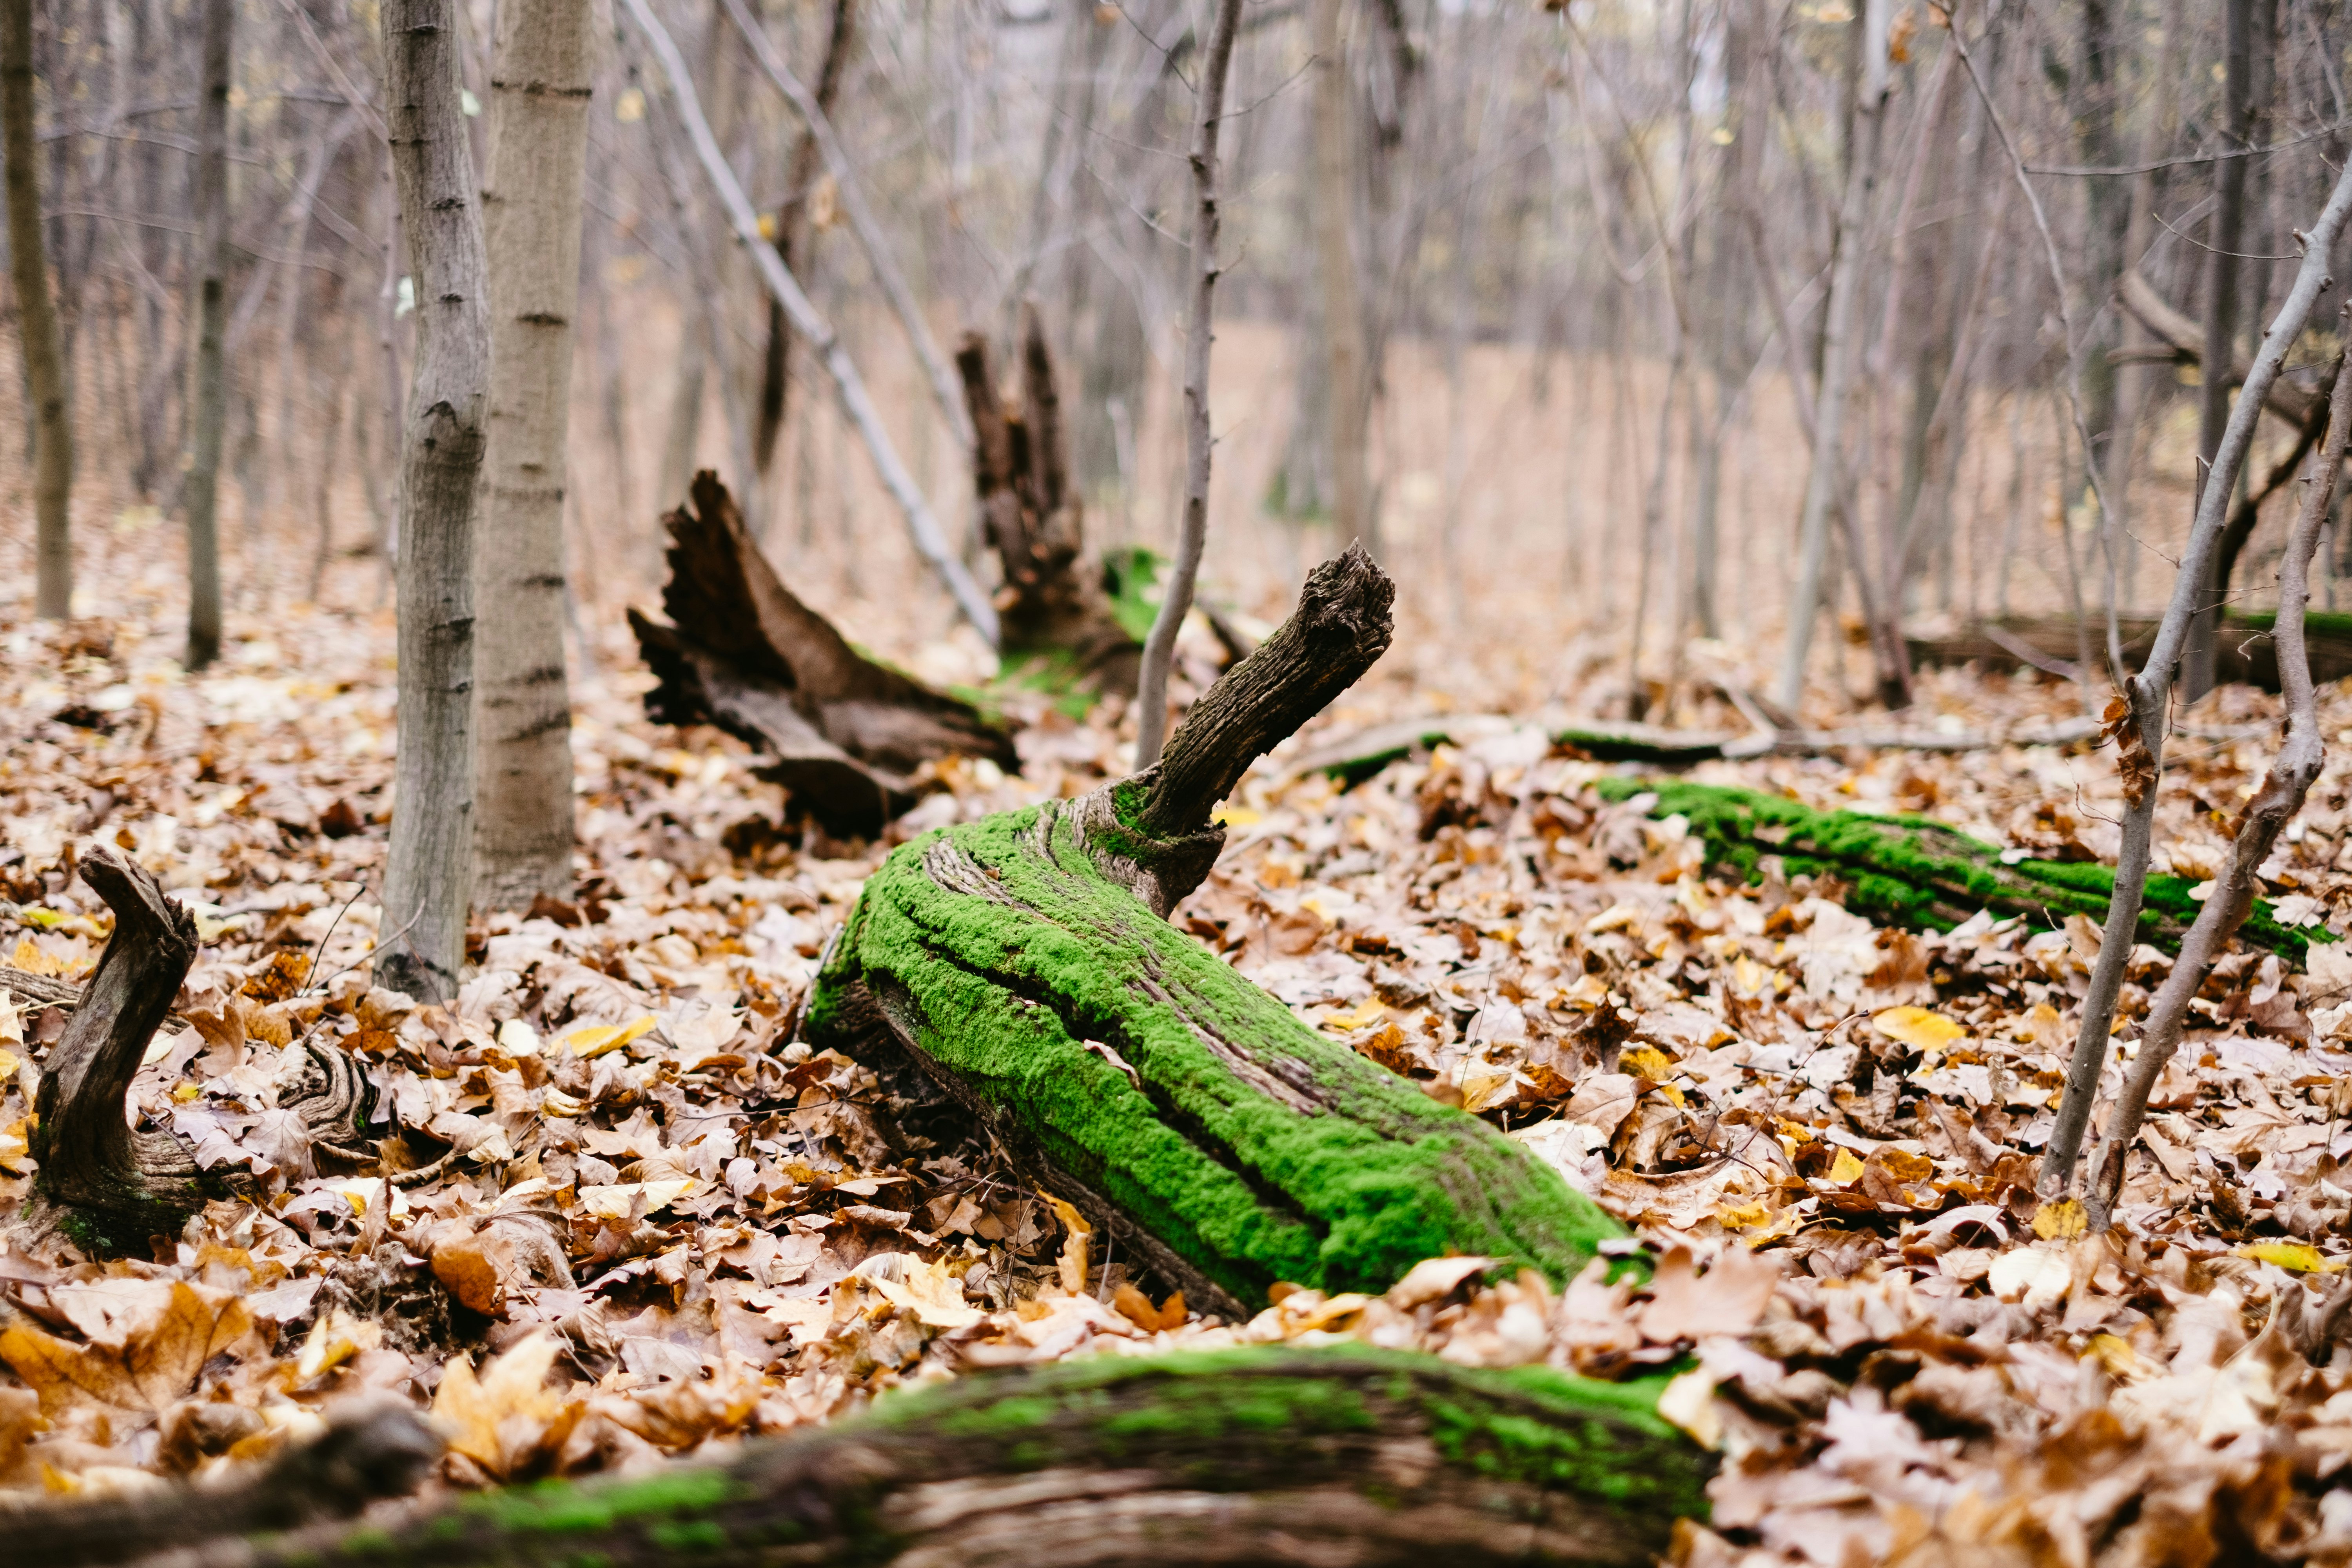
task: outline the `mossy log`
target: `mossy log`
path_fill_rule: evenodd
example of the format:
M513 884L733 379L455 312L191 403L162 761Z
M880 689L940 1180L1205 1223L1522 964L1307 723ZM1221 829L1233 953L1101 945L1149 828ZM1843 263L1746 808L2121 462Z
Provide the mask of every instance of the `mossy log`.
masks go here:
M1083 503L1069 483L1066 441L1052 358L1034 306L1023 307L1019 401L1000 397L983 333L968 333L956 357L974 430L974 487L988 541L998 555L1003 580L995 600L1000 614L1002 669L1004 679L1083 700L1100 694L1133 695L1139 669L1142 637L1122 615L1117 569L1088 557L1084 549Z
M1008 728L967 700L938 691L857 651L831 623L791 593L758 549L723 483L705 470L693 479L690 504L663 518L671 538L663 606L672 624L665 626L631 609L629 621L657 685L645 699L649 717L667 724L712 723L737 735L766 754L754 770L788 791L790 806L837 835L869 837L916 801L913 775L923 764L954 754L985 758L1010 771L1019 766Z
M1653 817L1680 815L1706 844L1709 868L1743 881L1760 880L1767 858L1778 858L1784 876L1831 876L1845 888L1844 903L1880 922L1946 931L1985 909L2054 929L2074 913L2103 922L2114 883L2112 868L2095 862L2026 858L2009 862L2001 849L1929 819L1819 811L1785 798L1748 790L1667 780L1609 777L1596 786L1606 798L1621 801L1649 795ZM2200 910L2188 878L2150 876L2144 900L2139 940L2173 952ZM2239 936L2300 964L2310 944L2336 940L2322 928L2282 926L2265 900L2257 900Z
M91 848L79 862L79 874L114 913L114 931L88 985L74 994L73 1010L61 1036L39 1063L28 1149L37 1164L34 1199L19 1220L26 1241L59 1232L90 1251L108 1252L142 1247L152 1236L175 1234L188 1216L229 1190L226 1178L201 1171L186 1144L167 1131L134 1129L125 1121L126 1097L153 1034L165 1019L198 948L194 920L147 871L101 846ZM365 1126L374 1101L373 1089L351 1056L332 1047L307 1042L301 1074L281 1090L280 1107L299 1116L314 1142L331 1145L354 1140Z
M1668 1545L1677 1518L1704 1518L1712 1459L1654 1414L1660 1382L1600 1384L1541 1368L1475 1372L1423 1355L1364 1349L1265 1347L1084 1361L969 1378L887 1395L860 1417L750 1446L719 1465L681 1465L625 1480L542 1483L270 1538L222 1542L194 1553L209 1568L581 1568L826 1564L1192 1567L1202 1564L1649 1563ZM15 1521L25 1561L79 1566L123 1560L77 1550L89 1510L41 1510Z
M1448 1253L1488 1255L1564 1278L1617 1227L1549 1167L1483 1124L1314 1031L1163 917L1208 874L1223 840L1210 814L1251 763L1352 682L1388 646L1392 585L1358 549L1312 573L1293 617L1198 700L1154 770L1089 795L937 831L898 849L871 879L828 954L806 1026L812 1038L855 1054L895 1043L978 1119L1035 1180L1109 1232L1121 1257L1146 1264L1200 1305L1232 1315L1255 1309L1278 1280L1337 1290L1384 1289L1421 1258Z

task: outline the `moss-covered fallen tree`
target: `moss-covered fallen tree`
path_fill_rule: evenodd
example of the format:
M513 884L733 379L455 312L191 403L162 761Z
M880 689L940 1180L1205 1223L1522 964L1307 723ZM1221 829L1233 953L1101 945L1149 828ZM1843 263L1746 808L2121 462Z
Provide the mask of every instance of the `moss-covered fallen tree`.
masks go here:
M1832 876L1846 888L1846 905L1880 922L1947 931L1983 910L2054 928L2074 913L2103 921L2112 890L2113 869L2101 864L2027 858L2009 861L2000 848L1928 819L1819 811L1789 799L1739 788L1619 776L1601 779L1596 788L1617 802L1651 795L1653 817L1680 815L1706 844L1709 868L1741 881L1760 880L1766 858L1778 858L1784 876ZM2173 952L2200 909L2188 878L2150 876L2139 927L2141 940ZM2257 900L2240 937L2301 963L2310 944L2335 940L2323 928L2282 926L2265 900Z
M1357 549L1312 574L1293 617L1198 701L1154 770L1073 801L1051 803L931 833L897 850L869 881L826 959L806 1027L812 1039L851 1053L903 1048L1038 1181L1109 1232L1122 1257L1147 1264L1200 1306L1234 1315L1256 1308L1277 1280L1336 1290L1386 1288L1420 1258L1448 1253L1488 1255L1565 1278L1617 1229L1541 1162L1476 1121L1314 1031L1164 918L1204 878L1223 841L1210 816L1249 764L1367 669L1388 646L1392 585Z
M1363 1349L1264 1347L1092 1360L970 1378L887 1396L863 1416L747 1447L721 1464L677 1466L637 1478L531 1486L202 1549L201 1560L216 1567L654 1568L657 1565L1003 1563L1044 1568L1085 1564L1537 1563L1628 1565L1654 1561L1680 1517L1704 1518L1711 1458L1654 1414L1660 1380L1615 1385L1544 1370L1475 1372L1423 1355ZM233 1501L190 1509L180 1494L26 1511L8 1521L22 1562L79 1568L260 1529L283 1530L304 1516L303 1500L258 1484ZM284 1466L296 1483L319 1467Z

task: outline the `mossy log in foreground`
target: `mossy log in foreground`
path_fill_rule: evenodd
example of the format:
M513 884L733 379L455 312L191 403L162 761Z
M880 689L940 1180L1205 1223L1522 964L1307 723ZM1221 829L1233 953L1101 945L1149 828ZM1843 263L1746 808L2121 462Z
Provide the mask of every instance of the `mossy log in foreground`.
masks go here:
M216 1568L607 1568L808 1564L1130 1564L1646 1563L1665 1547L1677 1517L1704 1518L1711 1458L1654 1414L1661 1382L1602 1384L1540 1368L1484 1373L1403 1352L1268 1347L1087 1360L890 1394L863 1416L749 1447L721 1465L681 1465L636 1479L528 1486L274 1539L228 1541L185 1554ZM23 1561L63 1567L121 1561L121 1545L138 1537L117 1503L110 1519L91 1508L40 1509L7 1521ZM190 1533L171 1531L169 1499L127 1505L154 1514L160 1544L187 1550ZM88 1550L91 1532L103 1532L107 1552Z
M1680 815L1706 844L1709 867L1742 881L1760 879L1766 857L1779 858L1784 876L1831 876L1847 887L1845 905L1881 922L1946 931L1983 910L2055 928L2074 913L2103 922L2112 892L2113 870L2100 863L2030 859L2005 864L2001 849L1927 819L1821 811L1762 792L1669 780L1607 777L1595 787L1616 802L1653 795L1652 817ZM2138 930L2141 940L2171 953L2201 909L2188 878L2149 876ZM2291 928L2276 922L2267 900L2258 900L2239 933L2242 939L2301 964L2310 944L2336 940L2322 928Z
M1421 1258L1450 1253L1487 1255L1564 1279L1618 1228L1518 1145L1308 1027L1163 917L1206 876L1223 841L1209 815L1251 762L1354 680L1387 647L1391 585L1359 550L1316 569L1291 620L1200 699L1153 771L1074 801L1051 803L935 832L898 849L870 880L826 959L807 1026L811 1039L856 1054L894 1038L1039 1182L1109 1231L1120 1258L1147 1264L1201 1307L1235 1315L1256 1309L1277 1280L1336 1290L1384 1289Z

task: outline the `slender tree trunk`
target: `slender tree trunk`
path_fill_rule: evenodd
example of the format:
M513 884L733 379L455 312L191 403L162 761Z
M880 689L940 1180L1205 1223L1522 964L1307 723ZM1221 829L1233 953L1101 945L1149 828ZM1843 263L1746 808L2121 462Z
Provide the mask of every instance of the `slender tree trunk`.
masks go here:
M482 205L492 321L487 491L477 563L477 599L495 607L478 643L474 899L485 908L528 909L538 895L566 899L572 890L572 775L563 635L564 545L562 521L574 318L577 310L587 119L593 88L593 9L578 0L503 0L491 93L490 168Z
M32 36L32 0L0 0L0 142L5 142L5 175L12 279L20 317L27 389L33 406L34 500L37 544L37 615L61 621L70 616L71 563L68 510L73 468L73 432L60 333L47 273L37 171Z
M185 495L190 557L190 606L185 667L199 670L215 660L220 651L222 608L216 501L226 411L226 355L227 236L227 122L236 0L205 0L194 205L198 231L192 313L196 336L192 392L193 436Z
M2208 243L2208 290L2198 450L2200 495L2219 451L2231 409L2231 379L2226 368L2235 362L2240 253L2243 248L2248 157L2231 155L2216 164L2215 209ZM2252 123L2252 23L2255 0L2226 0L2224 22L2224 136L2227 145L2247 146ZM2192 703L2210 689L2214 682L2215 646L2221 605L2215 582L2201 584L2183 652L2179 697Z
M1221 271L1217 252L1221 214L1217 146L1241 0L1219 0L1199 79L1197 115L1189 159L1194 204L1187 305L1184 398L1187 464L1185 498L1176 555L1145 646L1139 682L1137 759L1139 771L1156 766L1167 732L1167 685L1177 634L1190 608L1204 544L1211 463L1211 429L1208 403L1214 286Z
M777 254L796 276L805 275L814 239L810 197L823 156L814 127L805 126L793 151L783 202L775 214ZM781 305L771 300L754 449L759 473L764 477L772 466L776 440L786 413L791 339L790 322ZM834 109L856 36L856 0L831 0L824 50L814 90L814 103L828 117Z
M1329 370L1331 508L1337 536L1343 541L1362 537L1370 524L1368 437L1371 379L1355 242L1357 176L1347 42L1342 32L1343 0L1311 0L1309 17L1314 78L1311 109L1315 197L1312 202Z
M378 982L435 1002L455 996L462 963L471 869L474 799L474 548L478 482L484 464L491 353L486 256L481 215L458 85L456 0L384 0L382 8L386 114L394 174L415 280L416 346L401 466L398 563L398 718L395 797L377 965Z
M1800 575L1790 608L1780 692L1780 705L1794 716L1801 708L1806 660L1813 625L1819 614L1831 512L1837 506L1842 478L1842 426L1851 375L1854 319L1863 288L1864 236L1883 133L1884 112L1890 87L1887 58L1888 0L1865 0L1859 88L1855 100L1846 180L1839 217L1836 253L1826 307L1821 389L1816 410L1810 476L1801 515Z

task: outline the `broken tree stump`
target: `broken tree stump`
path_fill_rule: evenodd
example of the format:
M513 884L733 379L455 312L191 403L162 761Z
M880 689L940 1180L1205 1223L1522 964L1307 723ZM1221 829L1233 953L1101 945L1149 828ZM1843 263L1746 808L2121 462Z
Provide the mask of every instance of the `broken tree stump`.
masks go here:
M806 1027L812 1039L856 1053L887 1035L977 1118L1020 1164L1198 1304L1233 1316L1257 1308L1278 1280L1336 1290L1384 1289L1421 1258L1448 1253L1488 1255L1561 1278L1576 1271L1618 1227L1552 1170L1482 1123L1314 1031L1163 917L1206 877L1223 842L1211 814L1252 762L1350 685L1388 647L1393 586L1359 547L1313 572L1291 618L1198 700L1153 770L1070 802L1053 802L935 832L898 848L869 881L825 960Z
M982 333L968 333L956 357L975 432L975 489L989 542L999 557L1003 581L996 598L1002 630L1000 652L1003 678L1059 695L1133 694L1139 668L1142 636L1122 617L1114 579L1138 564L1097 562L1085 553L1082 502L1069 487L1066 443L1052 360L1034 306L1024 306L1020 402L1000 397Z
M1879 922L1946 931L1986 909L1998 917L2022 916L2040 927L2057 928L2073 913L2103 922L2113 888L2113 868L2096 862L2008 858L2000 848L1928 819L1818 811L1786 798L1734 787L1615 776L1599 780L1594 788L1605 798L1621 802L1649 796L1648 815L1659 818L1679 814L1706 844L1708 867L1738 881L1759 880L1766 858L1778 858L1784 876L1832 877L1847 889L1843 902ZM2189 878L2150 876L2144 899L2138 939L2174 953L2200 909ZM2238 935L2300 965L2310 945L2336 940L2322 927L2288 927L2276 921L2267 900L2258 900Z
M628 617L645 659L660 682L645 699L649 717L667 724L714 723L764 752L755 773L786 787L793 811L804 812L836 837L872 837L918 798L913 776L923 764L955 754L987 759L1012 772L1019 767L1008 729L968 701L940 692L856 651L832 624L792 594L761 553L724 485L707 469L694 479L689 503L662 520L671 537L663 606L672 624L663 626L633 609Z
M77 992L65 1030L41 1063L27 1146L38 1166L33 1200L21 1221L30 1238L59 1232L89 1251L113 1252L142 1247L152 1236L175 1234L188 1216L231 1190L228 1178L204 1172L181 1139L162 1130L135 1130L125 1121L126 1097L151 1039L171 1009L198 947L194 916L169 898L149 872L100 846L82 857L79 872L115 915L113 932L88 984ZM299 1074L286 1089L280 1107L299 1114L314 1143L335 1145L353 1141L367 1124L373 1089L348 1054L305 1040Z
M1563 1563L1632 1568L1657 1560L1680 1518L1704 1518L1714 1459L1654 1413L1662 1377L1625 1385L1594 1383L1541 1367L1493 1372L1459 1367L1428 1355L1351 1348L1248 1347L1134 1358L1095 1358L892 1392L862 1415L746 1446L726 1460L379 1510L363 1521L203 1546L217 1508L191 1510L196 1525L148 1544L199 1552L212 1568L549 1568L838 1563L1200 1568L1210 1563ZM28 1515L36 1561L84 1566L128 1561L118 1527L104 1555L83 1546L83 1532L106 1527L89 1510L53 1509ZM79 1532L42 1521L43 1514L72 1516Z

